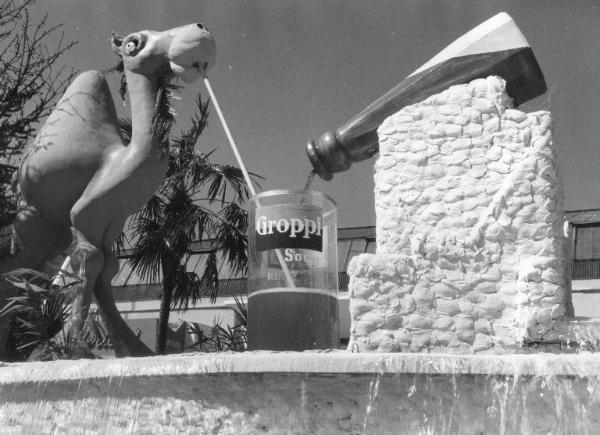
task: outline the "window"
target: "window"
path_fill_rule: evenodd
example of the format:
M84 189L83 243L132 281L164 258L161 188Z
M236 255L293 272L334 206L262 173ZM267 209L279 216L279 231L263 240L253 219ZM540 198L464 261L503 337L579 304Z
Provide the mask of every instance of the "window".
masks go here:
M588 225L584 226L577 226L575 234L575 259L600 259L600 226L594 225L595 226Z
M345 269L352 241L351 239L344 239L342 240L338 240L338 272L345 272Z
M365 250L366 253L376 254L376 243L375 239L367 239L367 244Z
M361 237L350 239L343 239L338 241L338 272L346 272L350 261L354 256L365 253L375 253L375 240Z

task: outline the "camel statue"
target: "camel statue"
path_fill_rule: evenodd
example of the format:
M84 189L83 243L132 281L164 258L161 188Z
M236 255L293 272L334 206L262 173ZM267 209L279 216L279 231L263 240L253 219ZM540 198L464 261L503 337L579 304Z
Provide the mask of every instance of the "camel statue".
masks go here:
M103 313L118 356L139 356L152 354L151 350L140 341L127 325L118 311L111 290L111 281L118 270L118 263L112 251L112 245L122 231L127 218L148 201L160 185L166 174L168 159L163 157L159 139L152 132L158 86L175 75L188 83L202 76L214 62L216 50L214 39L203 24L191 24L160 32L147 30L133 33L123 38L113 33L112 47L122 59L131 103L132 134L130 143L123 143L118 131L118 122L114 103L104 76L96 71L87 71L78 76L68 88L36 137L26 148L17 181L18 213L14 224L22 249L14 263L41 271L46 262L73 246L72 264L77 265L82 285L74 300L68 325L76 333L80 331L93 294Z

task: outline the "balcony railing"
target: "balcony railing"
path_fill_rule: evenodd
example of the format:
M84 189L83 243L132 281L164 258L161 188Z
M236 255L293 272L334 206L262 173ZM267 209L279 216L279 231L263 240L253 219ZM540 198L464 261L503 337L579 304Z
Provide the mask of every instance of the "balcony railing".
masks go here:
M600 278L600 259L584 259L580 260L572 260L572 279L589 279Z

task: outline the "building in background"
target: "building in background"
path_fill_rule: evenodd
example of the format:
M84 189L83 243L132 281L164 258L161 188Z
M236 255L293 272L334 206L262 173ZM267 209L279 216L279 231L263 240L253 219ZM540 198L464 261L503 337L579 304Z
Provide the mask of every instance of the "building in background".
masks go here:
M572 294L573 305L576 316L591 317L600 317L600 209L585 209L565 212L565 219L568 225L570 239Z
M600 318L600 209L565 211L565 218L568 228L571 258L572 296L575 316ZM213 305L208 295L184 312L173 310L170 317L172 333L169 345L170 351L182 351L191 340L180 327L182 321L194 323L206 331L217 321L224 325L236 325L239 321L236 298L247 301L247 285L245 276L235 276L216 252L219 258L219 296ZM150 348L155 349L162 283L145 283L128 265L128 253L126 249L124 254L119 259L120 269L113 281L113 290L118 309L131 328L141 334L141 338ZM375 226L338 229L339 312L340 316L340 347L347 343L350 328L347 267L351 258L358 254L375 252ZM188 261L188 271L196 271L201 275L210 250L210 244L205 241L195 242ZM9 228L0 229L0 250L4 256L11 251L11 232Z
M247 281L245 276L234 275L217 251L219 269L219 296L213 304L207 296L184 312L172 311L170 317L170 324L172 332L168 345L169 351L181 351L191 342L180 327L182 321L194 323L206 332L216 322L223 326L239 324L236 298L246 303L247 299ZM145 283L131 268L128 262L128 253L127 249L119 258L120 270L113 280L113 293L118 308L125 320L133 330L141 334L140 338L153 350L155 347L161 298L162 283ZM348 342L350 326L347 267L351 258L358 254L375 252L375 226L338 229L338 264L340 331L340 346L344 346ZM195 271L201 276L208 257L211 252L210 244L205 241L200 241L195 243L187 261L188 271Z

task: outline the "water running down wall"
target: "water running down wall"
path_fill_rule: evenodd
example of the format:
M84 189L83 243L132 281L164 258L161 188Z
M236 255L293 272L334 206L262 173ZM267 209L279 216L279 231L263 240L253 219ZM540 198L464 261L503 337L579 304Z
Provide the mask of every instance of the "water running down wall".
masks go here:
M516 433L538 434L559 433L594 434L599 423L600 409L600 360L597 354L561 355L509 355L354 354L338 352L249 352L245 354L193 354L100 361L89 360L10 364L0 368L0 420L3 434L96 434L119 433L146 434L347 434Z

